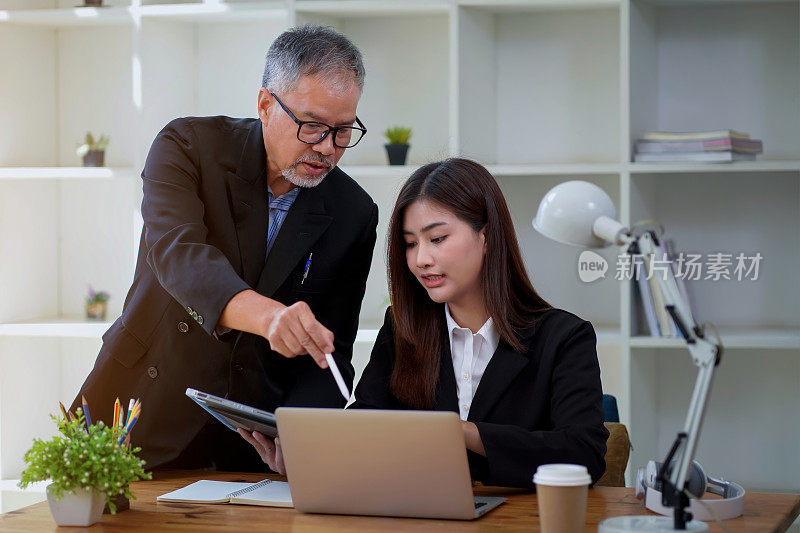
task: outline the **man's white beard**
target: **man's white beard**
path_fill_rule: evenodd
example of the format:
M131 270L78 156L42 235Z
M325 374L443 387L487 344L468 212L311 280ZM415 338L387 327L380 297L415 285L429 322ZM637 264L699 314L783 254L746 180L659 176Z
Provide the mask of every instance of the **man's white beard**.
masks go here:
M304 162L311 162L321 164L327 164L331 170L335 166L333 161L327 158L316 159L306 156L304 156L299 159L291 166L281 171L284 178L291 183L299 187L306 188L314 187L320 184L330 171L316 177L302 177L297 174L297 167Z

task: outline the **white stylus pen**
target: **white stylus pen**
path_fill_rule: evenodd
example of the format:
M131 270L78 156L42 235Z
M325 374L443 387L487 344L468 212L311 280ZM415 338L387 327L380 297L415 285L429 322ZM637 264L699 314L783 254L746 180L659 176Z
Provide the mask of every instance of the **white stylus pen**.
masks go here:
M339 389L346 401L349 401L350 397L350 393L348 392L347 387L339 370L334 359L330 353L326 353L325 356L327 362L336 382Z

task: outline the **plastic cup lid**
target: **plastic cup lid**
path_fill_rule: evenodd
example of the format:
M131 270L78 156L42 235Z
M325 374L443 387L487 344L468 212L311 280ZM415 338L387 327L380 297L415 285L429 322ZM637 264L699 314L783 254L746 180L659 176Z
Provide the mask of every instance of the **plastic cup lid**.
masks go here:
M568 464L548 464L539 466L533 478L533 483L538 484L556 486L579 486L591 484L591 478L586 467L582 465Z

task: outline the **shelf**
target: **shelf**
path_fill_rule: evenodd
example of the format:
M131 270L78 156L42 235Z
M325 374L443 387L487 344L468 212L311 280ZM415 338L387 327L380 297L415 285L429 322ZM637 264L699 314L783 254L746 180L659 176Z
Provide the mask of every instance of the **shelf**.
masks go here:
M111 325L113 321L92 321L84 320L78 317L53 317L19 322L0 324L0 336L30 336L84 338L100 338ZM620 344L621 340L619 329L601 327L596 330L598 345L616 346ZM374 343L380 328L358 328L355 343Z
M761 161L724 163L628 163L627 168L633 174L672 173L717 173L740 172L800 172L800 160L765 160Z
M595 331L598 346L619 346L623 342L619 328L601 327L597 327Z
M100 338L112 325L114 321L91 321L73 316L63 316L0 324L0 336L30 336L53 337L91 338ZM378 333L378 328L366 328L358 330L355 343L374 343Z
M600 327L595 329L598 346L619 346L621 343L621 337L619 329ZM373 344L377 336L379 329L359 329L357 335L355 342Z
M800 329L795 330L779 329L752 329L743 328L739 329L723 329L720 333L722 339L723 349L800 349ZM686 349L686 345L682 338L662 338L642 336L630 337L630 346L634 348L649 348Z
M0 324L0 336L26 336L49 337L92 338L100 338L108 329L112 325L112 321L91 321L76 317L63 316Z
M225 21L251 21L286 16L287 12L284 2L276 1L260 1L236 3L199 3L146 5L139 7L124 6L82 7L59 9L0 10L0 22L38 26L53 27L130 24L139 16L151 18L167 18L184 21L200 21L204 20Z
M642 0L644 3L661 7L693 7L716 6L774 4L789 4L796 3L796 0Z
M51 481L32 482L26 489L21 489L18 485L20 479L0 479L0 492L37 492L46 493L46 487Z
M134 19L134 12L132 7L115 7L109 6L100 8L90 7L78 7L65 9L4 10L0 10L0 24L4 23L48 27L74 27L100 25L118 25L131 24Z
M407 178L420 166L414 165L402 165L391 166L369 165L349 165L340 167L345 173L354 179L360 179L379 178L392 179Z
M475 7L498 13L521 12L550 11L618 8L621 4L621 0L494 0L458 0L458 5L466 7Z
M272 1L267 2L217 3L148 5L140 7L141 17L146 18L158 18L186 22L200 22L204 21L223 22L234 22L238 21L249 22L286 17L287 11L283 2Z
M613 163L597 163L575 164L566 163L501 165L491 164L485 166L495 176L532 176L609 175L619 174L625 168L632 174L674 174L744 172L800 172L800 161L763 161L761 162L739 162L731 164L691 164L631 163L624 165ZM373 165L352 165L340 167L353 178L383 177L388 178L407 177L422 165L387 166Z
M524 165L488 165L487 168L494 176L535 176L539 175L543 176L558 175L611 175L620 173L620 165L612 163L582 164L568 164L546 164Z
M621 166L613 163L599 163L597 164L545 164L523 165L484 165L494 177L510 176L555 176L586 175L610 175L619 174ZM386 166L353 165L340 167L344 172L355 179L366 178L395 178L408 177L422 165Z
M322 0L298 0L295 5L296 12L300 13L336 16L362 17L385 15L447 14L449 10L449 2L442 0L405 0L401 2L369 0L342 0L338 1Z
M0 180L5 179L55 179L59 180L74 179L130 179L135 178L139 175L134 168L84 167L6 167L0 169Z

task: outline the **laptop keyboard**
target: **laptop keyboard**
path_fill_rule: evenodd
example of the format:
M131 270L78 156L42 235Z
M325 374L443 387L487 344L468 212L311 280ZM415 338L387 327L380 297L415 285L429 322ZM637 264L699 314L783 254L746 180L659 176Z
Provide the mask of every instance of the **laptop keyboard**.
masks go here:
M475 502L475 509L478 509L486 505L488 503L484 502Z

